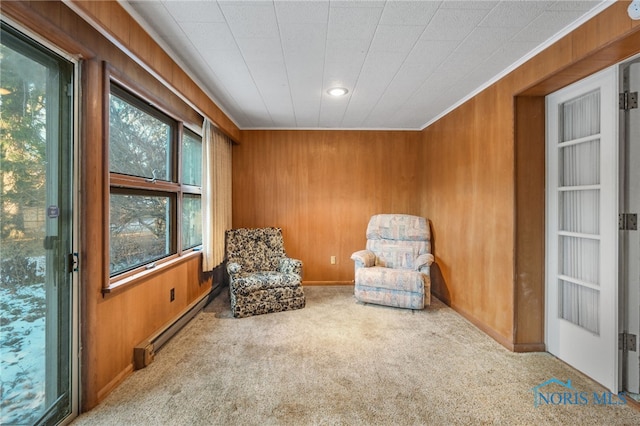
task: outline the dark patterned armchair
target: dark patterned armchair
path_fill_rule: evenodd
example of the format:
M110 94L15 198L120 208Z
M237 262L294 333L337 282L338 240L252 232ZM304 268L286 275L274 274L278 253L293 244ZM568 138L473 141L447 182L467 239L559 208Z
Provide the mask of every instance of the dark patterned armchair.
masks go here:
M270 227L253 229L245 228L234 229L226 231L227 270L229 275L231 309L233 316L237 318L303 308L305 304L305 298L301 284L302 261L288 258L284 250L282 232L280 228Z

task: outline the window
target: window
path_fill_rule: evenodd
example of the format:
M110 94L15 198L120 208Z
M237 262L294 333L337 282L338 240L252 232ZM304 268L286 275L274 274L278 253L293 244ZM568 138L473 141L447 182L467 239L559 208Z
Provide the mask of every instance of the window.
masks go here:
M118 193L112 191L110 201L110 255L111 275L117 274L140 265L160 259L172 253L170 233L172 197L161 194L155 194L149 191L142 191Z
M111 82L109 97L109 178L110 188L109 211L109 274L112 278L128 272L153 268L156 262L175 256L202 243L201 208L201 173L202 139L197 134L184 128L182 123L116 84Z
M202 179L202 138L186 130L183 139L182 158L183 184L190 185L201 187Z
M182 219L182 243L184 248L191 248L202 244L201 198L200 195L184 194L183 198Z
M182 186L183 190L182 209L182 244L183 248L191 248L202 244L201 186L202 184L202 138L194 133L187 130L184 134L182 141Z

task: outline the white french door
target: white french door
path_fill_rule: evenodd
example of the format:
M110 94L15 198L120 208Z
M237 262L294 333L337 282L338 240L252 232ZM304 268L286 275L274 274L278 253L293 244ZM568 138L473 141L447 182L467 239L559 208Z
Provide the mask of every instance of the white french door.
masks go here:
M547 250L546 289L546 342L548 351L613 391L618 393L618 289L617 256L618 220L617 67L612 67L550 95L546 98L547 120L547 216L546 246Z

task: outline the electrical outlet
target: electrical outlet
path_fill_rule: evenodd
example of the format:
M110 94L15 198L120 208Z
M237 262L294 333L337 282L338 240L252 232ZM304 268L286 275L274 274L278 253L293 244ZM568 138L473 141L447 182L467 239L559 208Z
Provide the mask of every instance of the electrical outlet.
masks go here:
M175 299L175 290L173 287L170 291L170 302L173 302Z
M330 263L333 265L337 264L336 263L336 256L331 256L330 259Z

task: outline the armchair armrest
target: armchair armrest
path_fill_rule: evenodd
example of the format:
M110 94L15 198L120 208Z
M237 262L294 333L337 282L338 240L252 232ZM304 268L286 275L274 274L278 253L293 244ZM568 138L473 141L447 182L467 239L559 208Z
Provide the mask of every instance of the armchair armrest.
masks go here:
M290 258L280 258L278 268L279 272L284 273L293 273L297 274L301 276L302 274L302 264L301 260Z
M424 267L429 267L435 260L434 256L430 253L425 254L419 255L415 262L416 270L419 270Z
M242 268L243 267L239 264L235 262L232 262L228 263L226 268L229 275L234 275L240 272Z
M371 267L375 265L376 256L372 251L368 250L362 250L355 252L351 255L351 259L354 260L356 268L365 267Z

